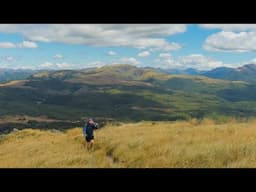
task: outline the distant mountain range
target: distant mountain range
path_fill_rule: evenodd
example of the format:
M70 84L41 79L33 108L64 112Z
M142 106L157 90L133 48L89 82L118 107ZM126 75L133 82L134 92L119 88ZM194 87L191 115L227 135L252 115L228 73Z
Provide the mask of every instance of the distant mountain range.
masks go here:
M248 64L241 67L236 68L220 67L207 71L203 71L192 68L182 69L167 69L148 67L140 68L136 67L136 70L128 65L119 64L121 65L111 65L100 68L100 70L105 70L109 72L114 69L118 71L112 71L112 73L116 73L112 76L113 74L109 73L110 77L113 78L118 74L127 74L128 71L130 75L130 79L137 75L137 79L138 78L145 73L143 72L153 71L157 73L163 73L173 75L177 74L182 75L204 76L217 79L230 80L237 81L256 82L256 64ZM10 69L0 69L0 82L5 82L13 80L22 80L27 78L34 74L42 71L47 72L44 70L34 70L16 69L18 70ZM89 68L85 69L79 70L80 74L85 72L88 73L95 71L99 68ZM59 74L59 71L53 70L48 74ZM62 71L76 71L74 70L59 70ZM115 68L112 66L118 66L118 70ZM129 75L127 77L129 80Z
M229 80L235 80L251 82L255 82L256 80L256 65L254 64L248 64L241 67L235 68L229 68L223 67L217 68L207 72L203 73L202 75L213 78Z
M20 80L25 79L32 75L33 74L38 72L38 70L16 69L0 69L0 82L6 82L14 80Z
M168 74L176 74L193 75L197 75L204 76L217 79L230 80L234 81L238 81L255 82L256 80L256 65L254 64L246 64L246 65L236 68L220 67L207 71L201 71L196 69L190 68L182 70L178 69L164 69L156 68L158 69L151 68L149 69L154 69L154 70Z

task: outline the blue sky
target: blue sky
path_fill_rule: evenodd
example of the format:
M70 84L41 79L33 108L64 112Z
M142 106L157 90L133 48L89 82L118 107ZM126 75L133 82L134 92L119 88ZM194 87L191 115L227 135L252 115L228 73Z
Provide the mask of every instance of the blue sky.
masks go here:
M202 70L207 70L221 66L232 67L237 67L249 63L256 63L256 25L250 24L191 24L187 25L183 24L0 24L0 68L12 68L49 69L77 69L91 67L98 67L111 64L129 64L139 66L145 66L167 68L194 68Z

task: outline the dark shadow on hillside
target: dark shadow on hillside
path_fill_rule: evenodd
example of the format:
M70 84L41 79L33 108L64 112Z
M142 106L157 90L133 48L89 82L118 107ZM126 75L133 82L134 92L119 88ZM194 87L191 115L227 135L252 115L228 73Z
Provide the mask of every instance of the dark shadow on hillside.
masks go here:
M238 88L225 89L218 92L217 94L221 97L229 101L235 102L242 101L255 101L256 99L256 85L247 85L246 87Z

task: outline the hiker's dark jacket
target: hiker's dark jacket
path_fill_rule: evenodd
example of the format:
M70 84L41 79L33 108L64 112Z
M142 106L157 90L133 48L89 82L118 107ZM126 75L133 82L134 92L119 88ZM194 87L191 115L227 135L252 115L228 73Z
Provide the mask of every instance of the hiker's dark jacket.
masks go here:
M93 138L94 137L93 132L93 130L98 128L97 124L96 123L92 124L89 124L88 121L85 125L83 130L85 135L89 138Z

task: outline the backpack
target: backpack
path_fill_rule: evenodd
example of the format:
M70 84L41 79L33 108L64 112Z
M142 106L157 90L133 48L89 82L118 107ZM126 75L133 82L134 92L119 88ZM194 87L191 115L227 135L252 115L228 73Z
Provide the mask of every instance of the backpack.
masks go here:
M83 128L84 137L85 136L87 136L86 130L87 128L87 124L86 122Z

